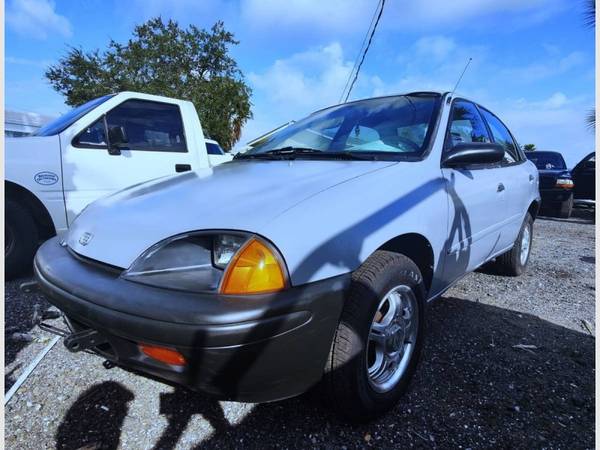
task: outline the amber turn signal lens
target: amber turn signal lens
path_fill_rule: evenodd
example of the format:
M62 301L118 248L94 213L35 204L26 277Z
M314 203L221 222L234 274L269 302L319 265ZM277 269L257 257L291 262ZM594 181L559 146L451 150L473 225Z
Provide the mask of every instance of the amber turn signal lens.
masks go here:
M152 358L159 361L170 365L181 366L185 365L186 361L183 355L175 350L168 348L148 345L146 344L139 344L139 348L143 353Z
M226 294L243 294L262 293L278 291L284 289L285 285L285 280L283 264L274 252L268 245L253 237L250 241L241 248L226 269L221 287L221 293Z

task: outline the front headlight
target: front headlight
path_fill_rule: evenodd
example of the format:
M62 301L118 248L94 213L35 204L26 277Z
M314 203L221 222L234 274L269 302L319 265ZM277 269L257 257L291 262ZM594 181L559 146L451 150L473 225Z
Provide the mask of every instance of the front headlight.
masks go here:
M285 266L279 253L268 243L259 237L245 233L230 232L214 234L210 233L192 233L174 237L157 244L142 254L122 276L128 280L159 287L195 292L219 292L227 294L246 294L272 292L286 288L286 275Z

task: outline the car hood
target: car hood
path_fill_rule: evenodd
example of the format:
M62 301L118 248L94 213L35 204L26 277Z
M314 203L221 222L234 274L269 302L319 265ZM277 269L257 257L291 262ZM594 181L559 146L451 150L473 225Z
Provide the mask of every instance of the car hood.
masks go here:
M125 189L95 202L88 206L72 224L67 238L68 246L80 255L121 268L127 268L141 253L154 244L169 237L190 231L217 229L241 230L260 233L264 226L277 217L306 200L336 185L391 165L396 162L370 161L325 161L296 160L292 161L234 161L209 169L158 179Z
M553 176L564 175L562 174L568 175L570 174L569 170L565 169L542 169L544 170L539 170L540 177L541 176Z

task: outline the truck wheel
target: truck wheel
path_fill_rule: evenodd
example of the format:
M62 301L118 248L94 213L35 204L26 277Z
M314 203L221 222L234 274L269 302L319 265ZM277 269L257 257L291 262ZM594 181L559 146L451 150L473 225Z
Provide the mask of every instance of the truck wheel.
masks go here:
M332 405L342 415L355 422L364 422L379 416L392 408L407 389L410 380L416 368L423 343L424 333L425 291L421 274L417 266L407 256L387 251L377 251L353 274L350 288L334 338L324 377L325 388Z
M5 278L9 280L25 273L31 269L33 257L37 248L38 238L38 231L35 223L31 215L28 210L12 200L7 200L5 206Z
M494 265L495 272L502 275L515 276L519 276L524 272L530 256L531 248L533 237L533 220L529 212L527 213L519 233L512 249L496 258Z
M558 218L568 218L571 216L573 205L574 200L572 194L568 199L562 202L555 212Z

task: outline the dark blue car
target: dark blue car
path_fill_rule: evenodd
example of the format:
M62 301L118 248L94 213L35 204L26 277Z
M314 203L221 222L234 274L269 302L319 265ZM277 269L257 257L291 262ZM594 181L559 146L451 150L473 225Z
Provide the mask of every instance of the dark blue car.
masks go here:
M535 164L539 172L539 189L542 200L541 207L541 212L564 218L570 217L573 205L573 189L574 185L570 171L567 168L564 158L560 153L552 151L534 151L526 153L527 158Z

